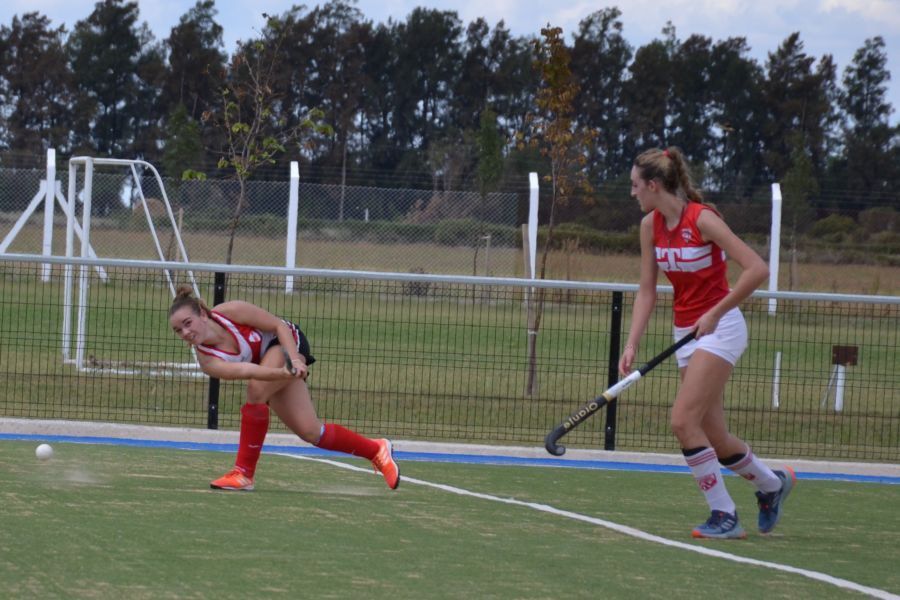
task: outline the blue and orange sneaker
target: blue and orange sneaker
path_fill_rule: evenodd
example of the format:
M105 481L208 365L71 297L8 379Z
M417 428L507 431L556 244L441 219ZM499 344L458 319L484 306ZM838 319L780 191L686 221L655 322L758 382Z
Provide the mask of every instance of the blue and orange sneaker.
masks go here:
M713 510L709 519L704 523L694 528L692 532L692 537L697 538L726 539L742 539L746 538L746 532L740 524L736 513L732 514L717 510Z
M775 492L756 492L759 509L758 524L759 531L764 534L771 532L780 520L783 504L789 495L796 481L796 476L794 470L786 466L785 471L779 470L775 470L774 472L782 482L781 488Z

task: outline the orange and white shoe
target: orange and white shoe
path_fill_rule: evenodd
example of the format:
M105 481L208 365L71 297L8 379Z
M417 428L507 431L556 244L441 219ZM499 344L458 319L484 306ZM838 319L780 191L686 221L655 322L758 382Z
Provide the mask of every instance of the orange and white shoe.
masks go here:
M372 462L376 470L382 473L387 484L390 489L396 489L400 481L400 471L399 467L393 458L392 442L386 438L377 440L379 446L379 450Z
M252 491L254 488L253 479L248 477L236 467L226 474L210 483L210 488L215 489L233 491Z

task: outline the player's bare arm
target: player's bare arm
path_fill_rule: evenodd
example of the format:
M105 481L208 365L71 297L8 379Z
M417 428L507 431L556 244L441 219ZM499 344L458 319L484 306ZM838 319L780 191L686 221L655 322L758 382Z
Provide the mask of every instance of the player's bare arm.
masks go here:
M632 320L627 340L620 361L619 370L622 375L627 375L631 370L640 340L645 330L655 306L657 295L656 291L658 276L658 266L656 262L653 238L653 214L650 213L643 218L640 226L641 260L639 291L636 295L632 315Z
M297 351L292 332L286 322L269 312L251 303L236 300L217 305L216 310L230 319L256 328L262 331L275 333L281 346L285 349L290 357L292 365L295 371L294 376L302 379L306 379L308 372L306 361ZM269 380L266 376L249 377L249 378Z
M721 218L712 211L706 210L699 215L697 226L705 241L712 242L718 245L730 259L735 261L741 268L742 272L728 294L712 309L698 321L698 334L702 335L715 330L715 325L719 318L751 295L769 276L769 268L759 255L736 235Z
M213 356L209 356L198 352L197 359L202 371L210 377L225 380L248 380L253 379L267 381L278 381L293 377L285 368L275 368L249 363L229 363Z

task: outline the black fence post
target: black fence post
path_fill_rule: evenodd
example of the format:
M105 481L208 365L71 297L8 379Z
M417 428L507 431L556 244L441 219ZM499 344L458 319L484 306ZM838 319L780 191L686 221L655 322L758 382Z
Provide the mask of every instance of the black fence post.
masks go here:
M219 378L210 378L208 389L208 421L207 425L208 429L218 429L218 413L220 382ZM214 284L213 307L224 302L225 296L226 281L225 274L217 271L214 275Z
M618 364L620 356L620 351L623 302L623 293L619 291L614 291L612 297L608 369L608 387L618 382ZM606 422L604 442L604 450L615 450L616 415L617 402L613 401L607 404L606 411Z

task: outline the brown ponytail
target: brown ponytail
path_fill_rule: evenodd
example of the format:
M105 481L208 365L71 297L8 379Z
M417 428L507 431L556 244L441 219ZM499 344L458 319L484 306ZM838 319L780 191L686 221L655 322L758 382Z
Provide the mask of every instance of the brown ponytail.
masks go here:
M204 314L209 316L210 310L201 299L194 296L192 286L183 284L176 289L176 294L168 313L169 317L184 306L189 306L192 310L194 314L199 315Z
M681 151L676 147L672 146L665 149L651 149L643 152L634 160L634 166L638 168L643 179L647 181L657 180L667 192L683 197L686 201L703 202L702 194L694 187L687 164Z

